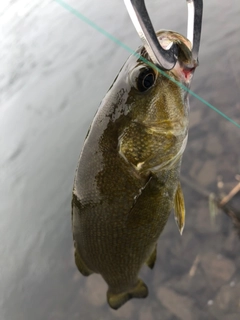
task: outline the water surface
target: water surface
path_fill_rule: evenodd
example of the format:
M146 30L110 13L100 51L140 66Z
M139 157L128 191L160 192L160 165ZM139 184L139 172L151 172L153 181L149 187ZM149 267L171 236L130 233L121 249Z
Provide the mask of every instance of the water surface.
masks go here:
M87 278L81 276L74 265L70 219L71 192L76 165L86 132L99 104L128 55L128 53L65 10L54 1L29 0L15 1L0 0L0 37L1 41L0 60L0 154L0 258L0 320L125 319L153 320L225 319L238 320L240 312L240 274L239 241L228 217L221 210L216 218L212 221L208 208L208 199L203 194L217 191L217 180L223 180L226 194L236 183L235 174L240 172L239 149L240 130L192 97L189 139L182 166L183 185L187 211L187 219L184 234L180 237L172 215L159 241L157 262L153 271L143 268L142 275L149 287L150 294L147 299L130 301L117 312L110 310L105 301L106 284L97 274ZM230 2L210 0L204 2L203 32L200 53L200 66L194 76L192 90L235 120L240 124L240 19L240 6L237 0ZM140 42L127 14L122 0L86 1L68 0L68 3L133 49L137 48ZM147 0L147 4L156 29L167 28L186 34L186 21L187 13L185 1Z

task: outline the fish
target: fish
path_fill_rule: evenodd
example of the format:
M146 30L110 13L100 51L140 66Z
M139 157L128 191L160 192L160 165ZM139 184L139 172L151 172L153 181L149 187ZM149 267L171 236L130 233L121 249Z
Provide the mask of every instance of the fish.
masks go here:
M107 302L111 308L117 309L132 298L145 298L148 294L148 287L138 276L143 264L153 269L157 255L157 244L159 237L167 222L171 211L175 210L175 217L180 233L183 231L185 219L184 200L180 182L180 173L182 157L188 138L189 109L188 92L183 86L189 88L193 75L198 63L192 57L190 41L176 31L160 30L156 34L163 48L168 48L175 42L178 47L178 59L174 68L164 74L135 55L131 55L123 66L101 103L86 136L83 148L81 152L75 176L72 200L72 226L75 262L78 269L82 275L100 274L108 285ZM151 61L150 57L143 46L136 51L145 59Z

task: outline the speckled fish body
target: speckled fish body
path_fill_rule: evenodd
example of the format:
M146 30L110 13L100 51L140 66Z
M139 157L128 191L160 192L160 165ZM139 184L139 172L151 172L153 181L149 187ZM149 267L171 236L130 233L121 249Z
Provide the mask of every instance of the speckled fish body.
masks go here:
M188 93L162 74L157 72L133 55L128 59L103 100L88 132L81 154L74 182L72 208L72 222L76 264L80 272L85 276L95 273L101 274L109 288L107 294L108 303L112 308L117 309L132 297L142 298L147 296L148 292L147 286L138 277L138 273L145 262L152 269L156 258L156 249L157 241L168 219L170 213L173 208L181 216L184 206L179 179L182 155L186 145L188 130ZM169 31L161 31L157 33L159 39L163 39L167 42L172 41L179 45L179 60L174 68L166 74L188 87L196 65L192 60L189 41L180 34ZM150 59L142 46L138 51L145 58Z

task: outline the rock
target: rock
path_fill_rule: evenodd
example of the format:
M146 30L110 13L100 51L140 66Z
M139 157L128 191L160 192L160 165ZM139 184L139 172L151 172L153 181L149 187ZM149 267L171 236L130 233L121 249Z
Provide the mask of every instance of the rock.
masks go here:
M205 236L206 238L206 235L211 235L215 234L219 232L219 223L216 222L211 219L211 215L209 211L208 199L205 198L198 202L197 214L194 215L195 220L194 223L196 225L197 231L200 234Z
M198 301L203 299L201 298L203 298L201 294L202 292L206 292L206 289L208 284L205 277L204 278L203 272L195 260L192 265L192 266L189 267L188 273L181 277L176 279L176 278L171 279L167 282L167 286L175 291L179 292L184 295L190 295L190 296L194 295Z
M215 182L216 180L217 171L216 170L216 161L214 160L210 160L206 161L201 169L198 173L197 178L198 183L199 183L204 186L208 186L210 184Z
M162 305L166 308L179 319L184 320L194 320L196 319L194 315L193 310L194 303L189 297L181 295L166 287L160 287L157 291L157 296Z
M231 296L231 288L228 284L228 286L223 286L220 290L216 297L216 303L221 310L226 311L229 309L230 302L232 297Z
M201 256L200 261L202 267L207 278L208 283L214 288L217 288L224 284L231 279L236 270L236 268L234 264L231 260L224 257L220 255L218 255L214 253L205 253L207 254Z
M197 162L200 154L204 151L204 147L203 140L202 136L201 136L197 138L191 138L191 136L190 135L186 150L186 153L189 160L189 158L193 161L187 161L189 167L189 164L194 165L195 163L196 160ZM200 161L200 162L202 166L202 161ZM192 132L188 133L191 134L191 133Z
M107 286L103 279L98 275L94 274L90 276L89 276L86 281L86 287L84 291L84 294L89 303L95 306L101 306L106 303L106 296Z
M219 136L218 136L214 134L209 134L206 141L206 147L205 145L206 150L210 155L217 156L221 155L223 151L223 147L221 142Z
M218 305L221 310L231 312L238 312L240 316L240 283L236 284L234 282L230 282L232 283L223 286L220 290L216 296L215 300L217 305Z
M139 318L137 319L142 320L154 320L153 314L152 312L152 308L150 307L146 308L142 308L139 313Z
M114 314L115 317L122 319L132 319L133 317L134 306L134 302L131 300L130 300L120 308L117 310L112 310L111 308L111 313ZM135 298L134 301L136 301Z
M203 115L203 114L202 110L198 109L194 109L196 110L191 110L189 116L189 128L195 127L196 125L200 125L198 124L202 121Z
M190 177L194 179L193 181L196 180L196 176L201 169L202 167L202 161L198 160L199 159L194 159L194 160L189 169L189 173Z
M224 246L223 247L226 252L230 254L232 254L235 250L236 246L237 245L235 244L239 242L239 238L238 238L236 230L232 230L230 233L230 234L224 243Z
M78 270L74 272L72 278L74 282L78 282L81 278L82 276Z
M227 314L225 319L230 320L239 320L239 313L234 313L236 314Z
M234 282L230 282L232 283L223 286L218 292L214 300L213 299L213 303L210 308L209 306L209 311L216 319L221 320L239 320L240 316L240 293L239 295L240 289L240 283L236 284Z

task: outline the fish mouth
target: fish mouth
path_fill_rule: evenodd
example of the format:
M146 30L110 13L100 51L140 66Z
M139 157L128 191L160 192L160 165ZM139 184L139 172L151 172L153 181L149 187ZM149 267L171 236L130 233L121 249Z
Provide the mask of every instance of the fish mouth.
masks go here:
M198 63L197 62L193 62L190 64L181 63L181 61L178 61L175 66L170 72L180 81L186 84L190 84L191 81L195 70L198 65Z
M180 68L182 75L182 77L186 80L184 81L190 82L190 80L191 80L196 68L198 65L198 64L197 62L195 66L188 67L190 66L182 65L182 67L180 63Z
M178 59L173 69L168 72L171 73L179 80L187 84L190 83L195 70L198 65L198 61L195 60L192 55L192 45L190 41L182 35L176 32L168 30L160 30L157 34L159 42L164 49L168 51L174 43L178 45Z
M180 81L185 83L186 84L190 84L190 82L196 69L199 64L197 60L193 59L190 49L186 57L182 54L181 58L178 60L175 66L171 71Z
M191 67L193 68L182 68L182 71L186 79L187 77L188 79L189 75L193 74L194 70L195 72L196 67Z

